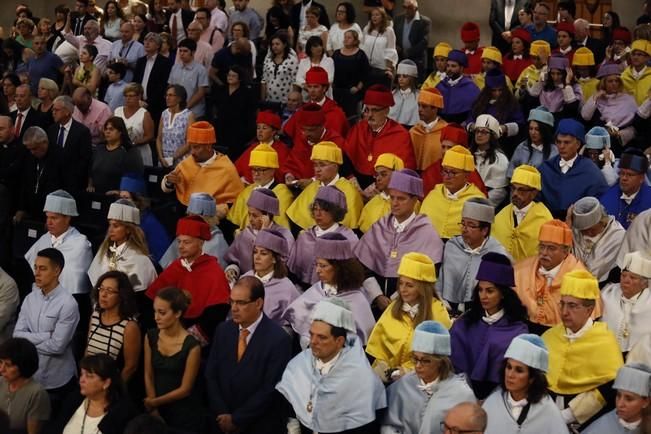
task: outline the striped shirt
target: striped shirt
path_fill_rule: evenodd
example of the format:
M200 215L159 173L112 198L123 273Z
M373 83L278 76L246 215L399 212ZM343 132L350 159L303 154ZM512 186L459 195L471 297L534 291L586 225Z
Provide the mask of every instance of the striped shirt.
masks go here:
M116 360L122 351L124 338L124 333L127 323L132 319L128 318L124 319L117 323L112 325L106 325L102 323L100 316L100 312L94 311L92 315L88 340L87 349L88 355L101 354L106 354Z

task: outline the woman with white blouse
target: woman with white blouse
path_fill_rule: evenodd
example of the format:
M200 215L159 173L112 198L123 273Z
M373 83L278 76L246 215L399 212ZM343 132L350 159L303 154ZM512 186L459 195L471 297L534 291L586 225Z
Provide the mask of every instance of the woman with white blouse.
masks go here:
M395 66L398 61L398 55L396 49L396 37L393 28L391 27L389 17L382 8L374 8L371 12L371 18L368 24L363 28L363 41L361 47L368 57L371 68L371 73L367 85L378 84L383 84L390 88L393 80Z
M320 66L327 71L328 75L329 86L326 95L329 99L333 97L332 90L332 85L334 78L334 64L333 59L326 54L324 44L320 37L314 36L309 38L305 47L305 51L306 57L300 60L296 77L296 85L304 90L303 95L305 99L309 99L305 90L306 75L308 70L314 67Z
M344 35L346 31L351 30L357 32L359 39L362 40L362 28L355 22L356 16L354 6L349 2L342 2L337 5L335 17L335 22L331 27L328 33L328 37L326 47L326 51L330 57L335 51L344 47Z

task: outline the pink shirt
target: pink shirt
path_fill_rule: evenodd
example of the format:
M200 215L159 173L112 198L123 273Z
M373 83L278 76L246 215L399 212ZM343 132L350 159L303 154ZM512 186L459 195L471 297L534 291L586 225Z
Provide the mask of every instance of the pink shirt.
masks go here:
M75 106L73 113L73 119L83 124L89 128L91 135L92 146L96 146L104 140L103 129L105 122L113 115L108 105L98 100L93 98L87 113L84 114Z

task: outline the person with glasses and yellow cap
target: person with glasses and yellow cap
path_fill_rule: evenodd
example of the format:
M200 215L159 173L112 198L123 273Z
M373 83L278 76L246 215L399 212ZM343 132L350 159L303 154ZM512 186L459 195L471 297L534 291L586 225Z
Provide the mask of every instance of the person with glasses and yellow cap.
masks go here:
M441 151L441 158L431 164L421 172L424 186L424 194L426 195L433 190L436 185L443 182L442 169L442 163L445 153L454 146L458 145L468 149L468 134L465 128L458 124L454 123L448 123L442 130L440 135ZM470 174L468 181L476 186L482 193L487 194L487 189L477 170L473 170ZM438 121L443 121L440 117Z
M623 70L621 77L624 87L624 91L634 96L638 106L642 104L648 96L648 92L651 87L651 68L646 67L651 59L651 41L643 39L637 39L631 44L630 61L630 65Z
M450 335L447 329L440 322L429 320L420 323L415 329L411 347L411 357L414 364L414 371L406 374L387 388L388 410L382 422L381 434L394 434L441 433L440 426L448 410L457 404L468 401L475 401L475 396L463 376L455 374L450 358L451 352Z
M481 57L481 71L478 73L471 76L473 80L480 90L484 88L486 84L486 75L489 71L496 70L502 73L503 61L502 53L496 47L490 46L488 47L484 47ZM508 77L504 76L504 84L510 89L514 88L511 81Z
M501 387L496 388L494 392L483 402L482 407L490 415L486 429L484 434L569 434L568 429L556 405L547 392L548 383L545 374L548 370L549 360L549 351L540 337L533 334L521 334L513 338L504 355L500 377Z
M432 164L442 158L441 134L448 123L439 117L439 110L444 107L443 97L437 89L433 88L423 88L418 95L418 115L419 119L416 123L409 131L413 146L416 159L416 169L422 171L426 169Z
M276 152L278 163L276 169L284 164L289 154L289 150L286 144L279 140L279 134L282 122L280 116L274 112L265 110L258 113L256 120L256 139L238 158L234 163L239 175L245 184L255 183L254 179L252 166L250 164L250 156L257 146L264 144L268 145ZM275 175L278 182L282 182L283 180L278 171Z
M358 189L347 179L340 176L339 169L343 162L343 152L334 142L321 142L313 146L310 158L314 166L314 180L309 184L305 188L287 209L286 214L292 222L302 229L308 229L316 223L310 213L310 206L320 189L325 186L334 186L344 193L347 206L347 211L341 223L348 228L354 229L358 227L359 216L363 207L363 199Z
M214 256L205 254L202 249L204 242L211 238L210 226L199 216L188 216L178 220L176 233L178 241L180 257L170 264L146 290L146 296L153 301L160 290L170 287L182 288L190 294L191 298L189 306L183 315L185 327L190 327L191 334L201 342L203 346L208 345L217 325L226 318L229 308L228 304L230 291L229 285L222 268Z
M612 387L618 370L623 364L623 359L615 336L604 322L593 322L600 296L598 281L586 270L575 270L564 275L560 290L559 310L562 323L557 324L542 335L542 339L549 351L549 367L547 374L549 389L559 408L565 423L572 428L581 431L598 417L612 409L615 403L615 394Z
M561 313L558 306L560 298L560 289L563 276L572 271L577 270L585 271L585 267L571 252L573 239L571 230L567 224L559 220L550 220L542 225L538 237L538 254L515 262L514 268L515 276L515 289L523 304L527 308L529 316L528 323L530 331L539 335L549 328L561 322Z
M460 50L451 50L448 55L446 71L446 78L442 80L436 85L436 89L440 92L444 100L444 107L441 111L441 116L448 122L462 123L466 120L473 105L479 95L480 91L479 87L475 84L470 76L464 75L471 73L467 70L469 62L468 58L464 51ZM480 62L476 72L477 74L481 66Z
M514 261L518 261L538 254L538 249L540 228L545 223L554 219L544 203L534 201L541 188L541 175L535 167L527 165L522 165L516 168L511 179L511 202L496 215L491 231L491 235L502 244Z
M447 60L449 52L452 51L452 46L446 42L439 42L435 47L433 53L434 69L422 84L421 89L434 88L442 80L446 78Z
M381 290L378 295L383 294L387 296L376 301L387 303L378 307L382 310L388 305L387 297L392 295L396 289L399 266L404 255L414 251L428 255L436 263L440 263L443 249L443 243L427 217L416 213L418 202L422 197L422 182L416 173L409 169L393 171L388 187L388 191L391 209L390 213L381 217L364 235L354 249L357 257L379 282Z
M373 372L364 353L362 344L355 334L356 328L354 314L349 304L345 300L330 298L321 301L315 306L313 314L309 320L310 345L289 362L276 389L288 403L292 411L287 426L287 434L316 433L350 433L369 434L378 432L377 412L387 407L385 390L381 382Z
M254 148L249 154L249 170L252 175L251 182L238 196L230 210L227 217L230 222L237 226L240 230L244 230L249 224L249 217L250 211L248 207L248 202L253 192L258 189L268 189L272 191L279 203L278 209L273 218L274 222L286 228L290 227L289 221L286 215L286 211L294 200L294 196L291 190L283 183L277 182L277 176L280 165L280 156L273 147L266 143L261 143Z
M613 215L608 215L605 209L595 197L587 196L578 200L571 208L571 212L568 213L568 224L573 228L573 253L597 279L602 286L609 282L617 279L616 260L626 231Z
M627 361L626 365L620 368L612 387L617 391L616 398L616 409L602 416L587 428L583 433L588 434L637 434L645 432L651 422L651 417L648 410L651 403L651 366L641 363L632 363Z
M163 191L169 193L175 191L177 199L186 207L189 203L191 194L197 192L205 192L214 197L218 205L218 214L221 218L227 214L229 205L235 202L238 194L242 192L244 187L231 160L226 155L216 152L213 148L216 142L215 130L209 122L200 121L192 124L188 127L187 140L190 150L190 156L179 163L174 170L163 178L161 185Z
M510 50L503 56L503 70L505 75L510 79L512 83L516 83L522 72L533 63L530 54L530 48L532 41L530 33L520 27L518 27L509 32L511 37Z
M391 119L408 128L416 124L418 120L418 101L420 92L416 85L418 77L418 68L415 62L410 59L403 59L397 66L395 83L396 85L392 93L395 104L390 109L388 117Z
M375 371L386 384L394 381L415 368L414 362L411 358L411 348L415 330L417 326L425 321L432 320L439 322L444 328L449 329L452 324L448 313L435 288L436 277L435 264L430 257L422 253L410 252L402 257L397 273L399 277L398 291L395 299L384 312L373 329L366 348L366 353L375 359L373 365Z
M343 148L350 159L359 183L363 189L371 184L376 160L383 153L391 152L403 160L405 167L414 169L416 165L413 149L408 131L401 125L388 117L390 107L394 105L394 99L390 89L382 85L372 85L366 90L363 101L364 106L363 119L353 126L350 130Z
M428 193L422 204L420 212L430 218L435 229L442 238L447 240L462 233L458 223L461 219L462 208L465 201L472 197L485 197L484 193L474 184L469 183L469 176L475 169L475 164L473 156L467 148L457 145L445 152L442 162L442 168L443 182L435 186L433 190Z
M571 64L575 76L580 86L585 100L588 100L592 95L596 93L600 80L596 78L596 65L593 52L588 47L579 47L574 54Z
M526 110L538 106L539 102L535 104L530 100L534 100L527 94L527 87L537 81L538 81L543 70L543 67L547 65L547 61L551 53L551 48L548 42L541 40L535 40L530 44L529 54L532 64L526 67L520 74L515 84L515 94L520 100L524 99L526 103L522 108Z
M471 302L474 288L477 284L475 277L479 268L482 256L490 252L507 255L503 246L494 238L490 236L491 228L496 210L486 198L470 198L464 203L459 223L461 234L450 239L445 245L442 264L436 287L442 298L452 307L452 311L458 316L460 312L464 312Z
M391 206L389 192L389 183L393 172L404 168L404 164L400 158L390 153L386 153L379 156L375 164L375 182L368 187L362 194L367 197L372 196L365 205L360 214L359 221L359 229L364 233L368 231L374 223L384 216L391 212Z
M647 334L651 326L651 296L650 292L651 272L651 257L648 252L640 251L625 254L623 266L619 283L613 283L608 285L602 290L601 295L604 306L604 313L602 319L615 334L622 352L627 353Z

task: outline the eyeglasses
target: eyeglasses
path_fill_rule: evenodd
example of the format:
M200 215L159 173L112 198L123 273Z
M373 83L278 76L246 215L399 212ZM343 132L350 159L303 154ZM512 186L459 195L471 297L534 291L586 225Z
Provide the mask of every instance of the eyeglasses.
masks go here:
M102 286L98 287L98 292L101 293L107 293L112 295L120 293L119 292L119 290Z
M430 366L434 361L433 359L425 358L420 358L415 356L411 356L411 360L415 366L419 364L423 366Z
M448 426L445 422L441 422L440 424L440 428L441 432L445 433L454 434L473 434L478 432L478 430L462 430Z
M254 302L256 300L237 300L229 299L229 304L232 306L237 306L241 307L245 306Z
M481 128L478 128L474 130L474 133L480 135L488 135L490 134L490 130Z
M464 172L459 171L455 171L446 169L442 169L441 172L442 177L454 177Z
M470 229L478 229L481 227L480 225L470 224L467 222L462 221L457 224L461 227L464 227Z
M558 305L561 311L566 308L569 310L574 311L586 306L582 304L578 303L570 302L565 302L561 301Z

